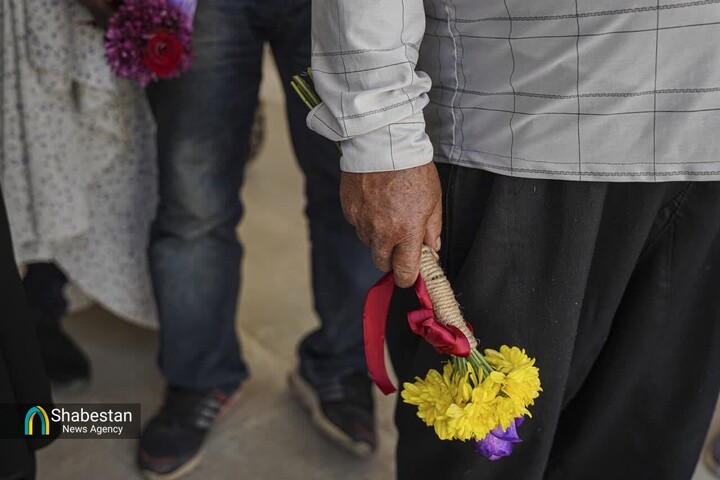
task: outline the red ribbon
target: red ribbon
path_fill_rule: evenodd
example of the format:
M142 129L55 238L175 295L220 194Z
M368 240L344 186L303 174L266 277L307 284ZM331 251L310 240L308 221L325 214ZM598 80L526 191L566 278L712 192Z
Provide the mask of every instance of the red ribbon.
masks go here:
M394 278L392 272L381 277L368 293L365 304L363 319L364 325L364 339L366 359L371 377L380 390L386 395L397 391L388 375L385 360L384 350L386 325L389 307L394 289ZM412 331L421 336L440 353L466 357L470 355L470 346L467 338L457 327L444 325L437 321L427 289L421 277L419 277L414 287L422 308L408 313L408 320Z

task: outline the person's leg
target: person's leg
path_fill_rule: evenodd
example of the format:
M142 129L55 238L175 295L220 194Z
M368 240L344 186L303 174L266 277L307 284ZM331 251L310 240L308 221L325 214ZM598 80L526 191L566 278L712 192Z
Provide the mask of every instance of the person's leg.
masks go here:
M363 346L362 325L362 313L365 295L380 274L372 265L369 249L360 242L353 229L344 218L339 196L340 167L340 152L334 143L309 130L306 125L308 110L290 86L291 76L304 72L310 65L310 0L296 0L275 28L271 43L285 90L288 119L295 153L306 178L306 214L309 220L312 263L312 278L314 305L322 325L303 339L299 348L301 374L327 400L345 401L351 391L360 390L354 396L358 399L367 398L363 405L345 406L346 409L367 410L372 408ZM361 413L351 414L336 412L332 421L344 430L353 430L352 423L365 423L364 430L374 429L370 416L360 421L357 417ZM354 443L367 444L374 448L374 435L364 435L360 432L351 432L355 439Z
M592 276L596 283L588 284L577 344L587 346L573 355L573 368L565 396L566 407L561 416L546 477L550 480L577 478L596 480L611 478L650 478L660 480L691 479L715 406L720 385L720 297L717 292L720 281L720 183L698 182L689 184L658 216L615 313L611 328L592 345L588 340L596 326L597 315L606 299L600 279L607 280L607 276ZM617 249L596 250L597 270L613 262Z
M67 313L67 301L64 295L63 291L67 283L67 279L64 273L53 263L40 262L28 264L23 279L23 284L28 302L33 307L42 310L52 316L59 319Z
M62 319L66 315L68 306L64 293L64 288L67 283L66 275L53 263L40 262L28 264L23 284L30 312L37 327L41 351L48 376L54 389L70 389L87 383L91 376L90 361L77 344L62 328Z
M248 371L241 357L235 326L242 248L236 236L236 227L243 213L238 193L242 182L261 74L262 38L250 21L248 2L233 0L209 0L199 2L195 23L193 46L196 55L190 70L177 79L152 85L147 92L157 121L160 188L160 202L152 236L149 255L160 320L160 367L169 384L191 388L223 387L232 391L247 377Z
M519 429L523 441L510 458L491 463L461 442L442 442L416 417L416 409L399 402L396 419L400 435L398 450L398 472L400 479L429 475L453 479L485 477L503 479L543 479L551 454L566 457L553 443L560 416L568 401L568 392L593 363L607 336L616 334L614 321L617 308L632 291L628 286L643 252L662 216L673 209L672 200L683 191L684 184L623 185L518 179L460 167L440 166L446 198L442 257L467 319L472 323L483 348L496 348L503 344L520 346L536 357L544 390L532 410L534 416ZM404 317L409 306L398 307L397 303L408 298L407 292L399 290L388 326L388 342L400 383L439 367L443 358L410 332ZM623 431L597 440L630 448ZM563 478L589 478L585 472L575 471ZM650 392L656 385L637 379ZM615 374L632 376L632 369L619 370ZM671 387L682 390L684 382L678 379ZM595 432L582 430L588 438L597 438ZM602 478L624 478L621 473ZM662 428L662 421L653 427Z
M0 293L0 309L2 316L0 323L0 405L4 406L2 417L3 438L0 438L0 478L10 480L28 480L35 479L35 450L45 446L57 438L59 432L51 432L49 436L21 437L9 434L14 430L18 435L22 432L25 413L20 411L19 405L39 405L49 411L53 408L49 383L40 353L40 346L37 339L35 323L23 294L23 288L14 256L9 224L2 194L0 191Z
M242 0L204 0L199 3L194 25L193 47L196 55L190 70L177 79L152 85L147 92L157 121L160 188L160 203L152 234L149 256L160 321L160 368L169 385L162 407L145 428L139 445L139 462L142 469L156 477L178 475L193 468L200 461L202 443L218 415L231 404L232 394L249 374L241 355L236 328L236 309L240 280L241 246L236 236L236 226L243 214L239 196L261 75L263 33L252 22L253 2Z

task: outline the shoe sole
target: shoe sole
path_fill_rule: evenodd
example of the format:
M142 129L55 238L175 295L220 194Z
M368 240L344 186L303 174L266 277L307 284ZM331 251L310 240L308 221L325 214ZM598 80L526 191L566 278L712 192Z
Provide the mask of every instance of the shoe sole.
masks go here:
M87 377L85 378L79 378L69 382L61 383L50 381L51 390L55 393L69 395L78 395L85 392L89 387L91 383L91 377Z
M162 474L146 470L141 471L144 477L149 480L174 480L188 474L197 468L203 460L205 453L204 448L201 448L190 460L174 471L164 474Z
M347 451L361 458L367 458L373 454L374 450L368 443L354 441L344 432L338 427L326 418L322 411L319 399L315 391L309 383L308 383L297 370L290 373L288 377L289 391L310 414L311 419L314 425L323 433L333 441Z
M143 476L148 480L175 480L184 476L195 470L201 463L205 455L205 449L201 448L190 460L175 470L174 471L163 474L146 470L141 470ZM215 421L216 422L223 418L228 411L232 409L239 400L240 397L243 390L241 389L229 398L227 402L220 411Z
M705 448L703 455L703 462L706 468L716 477L720 478L720 467L713 456L711 448Z

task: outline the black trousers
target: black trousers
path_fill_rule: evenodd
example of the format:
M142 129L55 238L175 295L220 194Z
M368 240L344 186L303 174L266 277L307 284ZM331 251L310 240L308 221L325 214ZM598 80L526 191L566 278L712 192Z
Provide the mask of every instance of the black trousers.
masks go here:
M492 463L474 452L470 443L440 441L416 416L416 408L399 402L395 419L399 430L398 471L399 479L585 480L690 479L708 429L720 385L720 182L664 183L588 183L512 178L463 167L439 165L444 191L443 261L467 320L471 322L483 348L497 348L503 344L520 346L537 359L544 391L532 409L533 416L518 430L524 440L510 457ZM398 290L395 295L388 324L388 341L394 365L401 382L440 366L444 359L409 330L405 315L415 302L410 291Z
M6 432L13 426L20 430L26 411L8 409L7 405L18 404L42 405L48 408L51 403L50 387L42 362L35 327L28 312L25 296L13 253L9 227L3 199L0 191L0 405L4 406L2 410L2 431ZM54 431L50 437L0 438L0 479L20 479L27 480L35 478L35 450L48 444L58 435Z

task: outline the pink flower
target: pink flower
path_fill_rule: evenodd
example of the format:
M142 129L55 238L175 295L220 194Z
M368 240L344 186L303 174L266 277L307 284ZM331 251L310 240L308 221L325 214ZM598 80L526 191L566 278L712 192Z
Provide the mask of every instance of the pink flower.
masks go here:
M156 81L160 78L172 78L187 70L193 57L191 48L192 28L192 20L182 9L166 0L124 0L110 19L105 38L106 55L111 68L118 76L135 80L143 87L152 81Z

